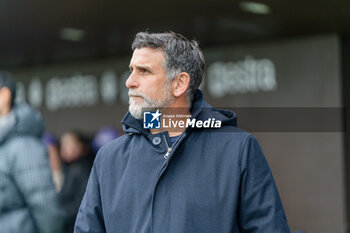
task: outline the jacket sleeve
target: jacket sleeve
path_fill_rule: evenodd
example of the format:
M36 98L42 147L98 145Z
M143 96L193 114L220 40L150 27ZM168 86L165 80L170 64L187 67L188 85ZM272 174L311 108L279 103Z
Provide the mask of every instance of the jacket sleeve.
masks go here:
M98 176L96 165L97 157L92 168L86 190L76 218L74 233L99 233L106 232L103 218L101 200Z
M244 143L241 160L240 200L239 203L239 224L242 232L247 233L290 233L290 231L278 191L271 172L263 153L255 137L249 135Z
M13 163L13 177L18 188L25 202L29 209L35 224L39 232L44 233L61 233L63 228L64 214L63 210L59 207L58 198L53 182L50 166L49 164L47 152L44 145L39 140L27 138L26 140L19 141L16 145L17 148L15 156L15 163Z

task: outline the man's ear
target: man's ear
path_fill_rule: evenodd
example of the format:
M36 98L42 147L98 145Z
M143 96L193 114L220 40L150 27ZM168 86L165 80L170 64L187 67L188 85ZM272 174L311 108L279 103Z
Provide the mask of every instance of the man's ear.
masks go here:
M181 72L173 81L172 83L172 87L173 95L176 97L178 97L184 94L186 94L186 92L189 86L190 78L189 74L185 72Z

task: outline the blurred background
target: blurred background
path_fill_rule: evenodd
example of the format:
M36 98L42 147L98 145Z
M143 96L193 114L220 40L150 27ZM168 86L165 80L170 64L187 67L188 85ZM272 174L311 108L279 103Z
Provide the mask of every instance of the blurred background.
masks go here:
M0 69L9 70L17 79L18 101L26 101L42 113L47 129L53 136L62 140L66 133L73 134L80 143L86 142L80 135L87 135L97 143L95 134L104 129L111 138L122 134L120 121L128 109L127 89L124 84L128 74L128 66L131 55L131 42L137 32L148 30L152 32L175 31L198 41L206 56L207 64L205 78L201 87L209 103L216 107L237 109L239 126L253 133L259 140L275 177L291 228L294 232L317 233L336 233L349 232L350 208L350 139L347 109L350 104L350 0L323 1L319 0L295 1L260 0L254 1L232 0L124 1L101 0L51 1L29 0L25 1L1 0L0 5ZM279 127L260 127L267 123L256 114L247 114L246 109L272 109L273 115L286 109L290 112L288 120L280 119ZM317 111L317 115L304 121L303 111ZM57 190L61 190L62 179L58 173L56 181ZM84 146L80 146L81 154L91 153ZM313 119L318 120L316 127L308 128ZM294 117L293 110L300 112ZM254 123L256 127L250 127L250 123ZM294 126L284 128L289 123ZM244 112L240 118L239 111Z

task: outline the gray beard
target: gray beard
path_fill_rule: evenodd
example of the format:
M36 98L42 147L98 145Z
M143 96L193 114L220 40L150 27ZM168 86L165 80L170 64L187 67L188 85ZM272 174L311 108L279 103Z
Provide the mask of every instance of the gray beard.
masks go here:
M163 88L163 97L165 97L165 99L159 100L153 99L143 94L133 93L133 91L129 90L129 95L134 94L143 98L143 102L141 105L137 105L133 102L129 96L129 111L132 116L136 119L142 119L144 110L149 111L155 111L158 109L162 108L167 107L174 101L174 97L171 94L171 85L167 82Z
M133 101L129 100L129 111L132 116L136 119L142 119L143 117L143 112L146 111L155 111L158 109L164 108L168 106L173 102L174 98L173 96L169 96L167 99L160 101L148 99L145 99L144 97L142 105L136 105Z

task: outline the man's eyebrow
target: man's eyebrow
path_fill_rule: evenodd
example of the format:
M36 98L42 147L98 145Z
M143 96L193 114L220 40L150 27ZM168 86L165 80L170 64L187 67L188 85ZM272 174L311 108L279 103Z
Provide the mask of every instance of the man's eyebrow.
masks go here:
M152 68L150 66L144 65L135 65L134 67L138 69L145 69L149 70ZM133 66L129 65L129 68L132 69L132 67Z

